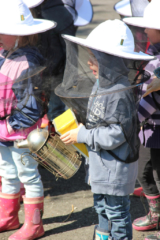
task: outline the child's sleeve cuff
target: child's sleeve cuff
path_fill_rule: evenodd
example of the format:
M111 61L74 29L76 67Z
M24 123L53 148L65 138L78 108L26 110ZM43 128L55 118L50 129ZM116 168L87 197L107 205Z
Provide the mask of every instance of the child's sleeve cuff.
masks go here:
M85 126L82 126L79 131L78 133L77 140L78 143L86 143L87 133L87 128L86 130Z

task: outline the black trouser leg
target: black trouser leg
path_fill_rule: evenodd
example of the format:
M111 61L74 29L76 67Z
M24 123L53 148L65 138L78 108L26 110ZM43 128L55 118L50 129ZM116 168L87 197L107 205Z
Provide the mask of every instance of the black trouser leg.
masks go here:
M159 194L160 192L160 149L154 149L144 148L141 144L140 150L139 165L138 180L143 189L144 193L147 195L155 196Z

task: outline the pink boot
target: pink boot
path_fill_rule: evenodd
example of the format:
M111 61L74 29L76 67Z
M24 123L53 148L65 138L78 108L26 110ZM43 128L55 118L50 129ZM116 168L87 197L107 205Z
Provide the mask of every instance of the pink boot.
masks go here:
M43 225L42 221L41 216L43 212L43 205L44 197L31 198L27 198L23 197L24 206L25 210L25 222L24 224L17 232L10 236L8 240L32 240L40 237L45 234L44 233Z
M145 197L145 195L143 191L143 188L141 187L137 188L136 188L133 193L133 195L138 197L143 196Z
M7 230L11 230L19 228L19 225L18 212L20 208L20 203L19 198L20 194L19 193L15 194L10 194L0 193L0 232L6 231Z
M160 195L154 196L147 196L146 194L146 197L148 201L150 211L149 212L146 216L135 219L132 225L134 229L138 231L142 231L154 229L160 229Z

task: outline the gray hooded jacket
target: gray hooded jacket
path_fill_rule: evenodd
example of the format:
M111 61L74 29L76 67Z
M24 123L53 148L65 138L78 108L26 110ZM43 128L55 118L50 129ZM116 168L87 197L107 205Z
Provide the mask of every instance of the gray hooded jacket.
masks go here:
M90 97L88 108L86 128L85 126L80 128L77 139L79 143L86 143L89 151L89 173L92 192L98 194L105 194L123 196L132 193L134 190L135 182L137 177L138 165L137 159L138 161L139 142L137 130L137 117L134 97L133 96L133 92L129 90L108 94L107 93L129 86L128 76L127 61L124 59L98 52L93 50L99 65L99 79L93 88L92 93L94 95L96 91L96 97Z

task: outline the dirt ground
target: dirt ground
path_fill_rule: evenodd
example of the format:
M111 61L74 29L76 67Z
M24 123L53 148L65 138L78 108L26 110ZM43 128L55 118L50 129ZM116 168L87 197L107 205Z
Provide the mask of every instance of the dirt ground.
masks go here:
M57 182L53 175L46 170L40 167L39 168L44 186L45 201L44 208L43 222L45 231L45 235L39 239L50 240L92 240L93 233L94 227L97 223L97 216L93 208L93 203L92 194L89 186L84 183L85 173L84 168L82 164L78 172L71 179L67 180L59 179ZM78 37L86 37L90 32L93 28L103 21L109 19L119 18L118 14L113 10L113 6L119 0L91 0L93 5L94 15L92 23L83 28L79 28L77 34ZM139 198L130 195L131 203L131 211L132 221L138 217L145 215L145 212L142 204ZM133 240L144 240L145 238L150 232L141 232L133 231ZM7 240L10 235L16 231L9 231L11 232L0 233L0 240ZM21 204L21 208L19 214L21 223L25 222L24 221L24 213L23 204Z

